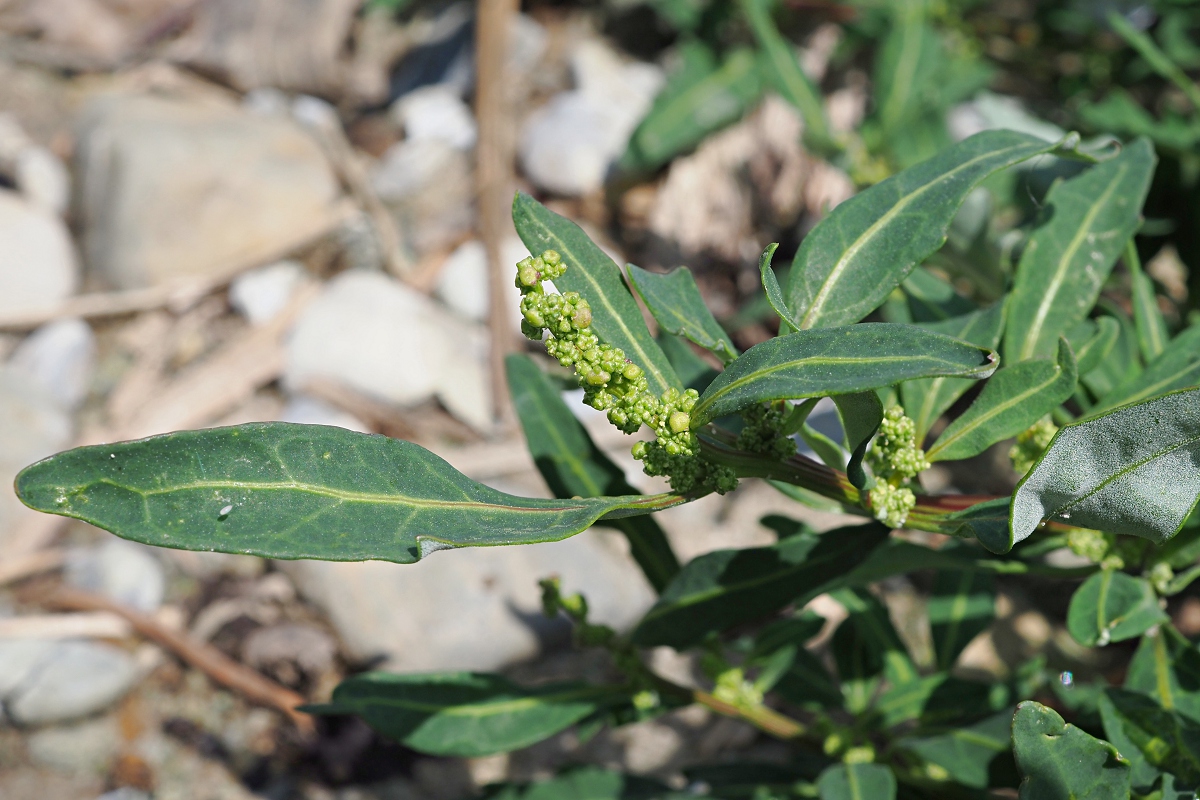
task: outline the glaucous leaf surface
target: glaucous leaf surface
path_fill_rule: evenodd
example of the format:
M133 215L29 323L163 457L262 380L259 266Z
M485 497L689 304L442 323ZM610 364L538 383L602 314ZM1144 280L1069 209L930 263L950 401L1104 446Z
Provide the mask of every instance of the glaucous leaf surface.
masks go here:
M1012 711L1007 709L975 723L937 734L903 737L896 742L897 748L910 753L925 761L942 767L954 782L974 789L985 789L991 786L1013 785L1016 781L1015 766L1012 761L1011 744Z
M662 329L672 334L679 335L716 354L727 364L737 357L737 350L729 336L711 314L701 295L690 270L685 267L679 267L665 274L649 272L631 264L627 266L630 282Z
M562 499L614 495L634 495L638 492L626 482L624 473L594 443L583 426L566 405L557 389L532 359L519 353L506 358L506 374L515 409L525 435L527 446L535 464L555 496ZM606 521L604 524L621 531L629 542L631 553L656 591L661 591L679 571L679 564L664 532L650 515Z
M984 631L994 620L995 591L993 575L971 570L953 571L943 570L937 573L928 603L928 614L931 627L936 667L941 670L950 670L961 653L975 636Z
M1069 606L1067 618L1067 629L1076 641L1086 646L1103 646L1111 642L1122 641L1139 636L1150 628L1167 620L1165 612L1159 607L1158 598L1148 580L1114 570L1104 570L1091 576L1075 591Z
M519 193L514 198L512 216L517 232L530 252L537 255L551 248L559 253L568 269L554 284L561 292L572 291L580 293L589 303L592 314L591 329L605 342L624 351L626 356L645 371L650 390L658 396L671 387L682 390L683 386L645 324L635 299L623 280L619 267L577 224L551 211L527 194Z
M1138 693L1116 688L1107 688L1100 699L1100 709L1106 737L1132 761L1138 778L1148 782L1155 773L1138 764L1142 761L1155 771L1171 773L1184 788L1200 787L1200 726L1175 712L1164 708L1150 698Z
M1139 536L1160 543L1171 538L1180 528L1200 499L1200 388L1180 391L1134 405L1124 406L1097 417L1066 425L1055 436L1046 452L1014 491L1009 527L1017 543L1029 536L1043 519L1057 518L1074 525Z
M868 445L882 423L884 412L882 401L874 391L853 394L835 395L831 397L838 410L850 455L846 468L847 475L852 484L861 491L866 489L868 478L862 466Z
M930 461L962 460L977 455L995 443L1021 433L1074 394L1078 377L1075 358L1065 338L1059 338L1057 360L1036 359L1003 366L987 381L982 391L969 408L946 428L926 453Z
M1144 137L1125 147L1118 155L1052 187L1046 197L1042 223L1033 231L1020 259L1008 305L1008 323L1004 346L1004 359L1009 363L1054 354L1058 337L1084 318L1096 303L1102 285L1137 225L1156 161L1152 145Z
M439 549L553 541L576 534L611 512L649 513L664 497L633 496L547 500L516 497L484 486L459 473L441 458L412 443L333 427L282 423L253 423L239 426L173 433L135 441L71 449L27 467L16 478L17 495L33 509L80 519L134 541L171 548L246 554L279 559L376 560L410 563Z
M1097 406L1098 410L1141 401L1168 392L1200 384L1200 325L1194 325L1181 332L1169 342L1161 354L1142 371L1117 385L1111 392L1105 395Z
M985 548L993 553L1002 554L1007 553L1012 549L1014 542L1009 520L1011 503L1010 498L1000 498L977 504L943 518L943 532L957 536L971 536L978 540Z
M886 387L902 381L939 376L984 378L993 373L998 358L993 351L914 326L880 323L868 323L837 328L800 331L763 342L747 350L709 385L692 412L692 427L700 427L713 419L764 401L855 393Z
M1113 349L1120 332L1120 323L1111 316L1102 316L1094 320L1085 320L1073 327L1065 334L1075 353L1078 375L1083 376L1097 368Z
M821 774L817 782L820 800L895 800L897 791L896 779L891 769L884 765L873 763L843 763L830 766Z
M624 696L615 688L575 684L557 684L525 689L498 675L469 673L398 674L371 671L340 682L328 704L303 707L314 714L357 714L382 734L420 752L445 756L476 757L519 749L549 737Z
M887 538L887 530L876 523L842 528L819 535L804 531L768 547L716 551L700 556L686 564L634 630L631 640L640 647L664 645L682 649L701 642L710 634L768 614L790 603L802 604L823 592Z
M1111 744L1091 736L1073 725L1067 724L1056 711L1033 701L1025 701L1018 706L1012 725L1014 753L1022 779L1019 789L1019 800L1061 800L1072 797L1091 800L1128 800L1130 789L1130 762Z
M976 380L965 378L936 377L907 381L900 385L900 391L906 413L915 422L917 443L922 443L935 421L952 406L954 402L974 385ZM998 346L1004 325L1004 303L997 303L991 307L974 311L938 322L922 323L922 328L992 350Z
M1039 138L1014 132L996 130L979 133L841 203L805 237L794 259L787 289L788 306L803 328L829 328L857 322L876 308L916 265L943 244L952 219L969 191L991 173L1059 147Z

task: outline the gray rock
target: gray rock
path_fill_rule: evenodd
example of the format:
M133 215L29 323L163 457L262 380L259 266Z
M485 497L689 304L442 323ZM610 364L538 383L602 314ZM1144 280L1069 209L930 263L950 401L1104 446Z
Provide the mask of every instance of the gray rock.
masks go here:
M44 325L36 330L15 349L9 360L10 365L23 370L55 399L60 408L71 410L77 409L87 397L97 364L97 350L96 339L90 326L81 319L64 319Z
M661 70L654 65L643 63L624 63L613 50L596 40L585 40L577 45L572 58L572 68L577 88L557 95L529 116L521 134L519 152L524 172L538 187L561 194L575 196L595 191L603 185L610 166L623 152L635 127L649 109L664 80Z
M67 211L70 195L70 179L68 171L60 159L50 151L40 146L31 146L22 149L14 160L14 176L17 187L32 205L56 215L62 215Z
M408 139L435 139L443 141L457 149L468 150L474 146L477 138L477 126L471 111L455 89L442 83L410 91L395 101L390 110L391 115L403 128Z
M289 399L278 417L280 421L302 424L334 426L365 433L371 432L369 426L354 415L330 405L318 399L303 395L295 395Z
M486 334L480 326L456 317L421 294L381 274L357 271L343 273L329 282L323 293L304 310L287 342L288 359L284 381L289 388L300 391L312 379L331 379L379 400L401 406L414 406L436 395L456 417L483 430L491 425L486 363L487 353Z
M269 321L285 307L304 277L304 266L295 260L283 260L245 273L234 280L229 287L229 303L250 322L255 325L262 325Z
M32 381L24 370L7 365L0 365L0 542L16 525L18 520L34 513L22 505L13 492L13 480L20 469L40 459L66 448L72 439L72 422L70 417L46 390Z
M46 639L0 639L0 704L14 690L26 681L36 666L40 663L47 653L55 644L54 640Z
M387 205L404 237L418 255L448 247L473 227L475 218L472 162L468 153L440 139L425 138L399 141L386 152L371 177L373 187L383 202Z
M253 668L273 675L288 685L296 685L300 676L315 680L333 668L337 650L337 645L329 634L315 626L298 623L287 623L256 629L247 636L242 645L242 661Z
M135 788L126 786L114 790L106 793L96 798L96 800L153 800L153 798L147 793Z
M111 537L96 546L74 550L69 553L66 566L66 577L69 583L80 588L105 595L122 604L146 613L155 612L162 603L165 587L164 570L152 548L137 543Z
M256 114L221 100L188 100L158 96L119 94L99 97L87 107L80 123L77 169L80 216L87 266L118 288L135 288L218 271L233 261L251 261L290 248L329 223L339 192L337 181L318 144L290 119Z
M122 743L122 739L117 721L109 716L85 721L72 725L48 727L31 733L28 738L28 746L31 759L36 763L62 772L106 774Z
M92 642L67 640L58 642L46 653L25 681L12 692L6 702L7 715L17 723L30 725L62 721L85 716L108 707L122 697L132 686L139 675L134 661L127 653L111 646Z
M489 316L489 286L486 253L483 243L475 238L459 246L447 258L440 271L434 293L436 297L462 315L481 322L486 322ZM518 237L513 236L503 241L501 259L503 265L512 266L530 254ZM512 323L514 330L519 330L521 318L519 307L520 293L513 282L505 281L510 296L506 305L512 311Z
M347 563L307 561L281 562L279 567L294 577L301 593L326 610L352 657L363 661L383 655L389 668L405 671L452 669L490 670L536 655L543 640L563 633L562 628L541 616L538 580L558 574L566 591L583 593L587 597L593 620L624 629L632 625L653 601L653 595L630 558L613 547L615 533L590 531L560 542L512 547L467 548L438 553L410 566L379 562Z
M75 291L79 280L76 256L65 224L55 214L33 206L15 192L0 189L0 314L55 306Z

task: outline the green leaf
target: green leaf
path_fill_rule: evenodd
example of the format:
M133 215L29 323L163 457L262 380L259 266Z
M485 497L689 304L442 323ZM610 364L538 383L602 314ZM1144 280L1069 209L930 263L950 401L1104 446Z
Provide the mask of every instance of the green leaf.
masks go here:
M1075 592L1068 607L1067 630L1076 641L1086 646L1102 646L1140 636L1150 628L1167 620L1165 612L1159 607L1158 598L1149 582L1112 569L1093 574Z
M718 64L715 54L706 46L691 41L681 49L682 68L670 77L667 87L656 99L652 108L631 136L627 153L621 158L621 166L627 169L650 171L656 169L678 154L689 150L710 134L738 120L761 95L763 79L759 58L750 49L735 49Z
M493 787L483 795L486 800L684 800L688 794L672 792L661 783L646 778L626 775L592 766L584 766L571 769L551 779L530 784Z
M771 265L774 254L778 247L778 243L773 243L766 248L760 259L759 266L761 280L768 303L781 320L780 336L799 329L799 324L791 315L777 277Z
M1200 406L1200 388L1176 392L1143 403L1121 407L1102 416L1073 423L1059 430L1045 453L1016 488L1011 508L1010 527L1015 542L1027 538L1043 519L1056 518L1069 521L1072 525L1140 536L1162 544L1179 531L1200 497Z
M843 695L833 678L818 657L802 647L794 647L789 650L790 660L786 669L772 688L790 703L803 707L840 709L844 702Z
M666 645L682 650L701 642L708 635L769 614L790 603L801 605L826 590L826 586L837 580L887 538L887 529L875 524L842 528L822 534L800 533L767 547L717 551L700 556L687 564L637 626L631 637L638 646Z
M915 267L943 243L955 213L971 189L991 173L1059 147L1038 138L1009 131L994 130L976 134L931 159L902 172L841 203L805 237L793 261L787 293L788 306L803 328L827 328L857 322L874 310Z
M988 381L970 408L950 424L927 452L927 458L931 461L966 459L979 454L995 443L1024 431L1067 399L1074 393L1077 381L1076 361L1066 338L1060 338L1056 362L1044 358L1002 366Z
M686 267L680 267L668 273L652 273L631 264L628 268L630 282L662 329L672 334L679 335L716 354L727 364L737 357L737 351L732 341L707 308L691 273Z
M978 540L990 552L1000 554L1007 553L1013 548L1014 542L1009 523L1011 500L1007 498L1000 498L975 505L961 511L943 517L944 533L960 537L971 536Z
M890 620L886 609L881 602L868 592L861 589L839 589L831 595L850 613L833 634L831 646L847 708L852 713L861 713L866 710L881 681L885 679L894 687L918 680L918 674Z
M333 427L284 423L253 423L239 426L167 434L131 442L76 448L26 467L16 478L17 493L25 504L37 510L80 519L133 541L178 549L238 553L278 559L381 560L407 564L443 548L557 541L582 531L607 514L646 513L663 506L665 496L636 496L549 500L515 497L472 481L437 456L412 443Z
M624 351L626 356L645 371L651 392L659 396L669 388L684 389L665 355L654 340L631 293L627 287L615 262L575 223L551 211L525 193L518 193L514 200L512 214L517 232L531 253L538 255L549 249L557 251L569 268L554 284L561 291L576 291L588 301L592 314L592 330L605 342Z
M781 35L770 17L771 0L741 0L740 4L763 54L764 64L763 70L780 95L798 109L804 122L806 139L815 149L836 150L830 131L821 94L802 68L797 59L794 49Z
M958 293L953 286L924 267L918 266L902 281L901 286L907 298L911 316L915 322L921 323L942 321L970 314L977 310L973 303Z
M994 371L997 359L995 352L917 327L884 323L867 323L836 328L800 331L763 342L747 350L711 383L692 411L692 427L700 427L713 419L764 401L855 393L886 387L902 381L927 377L946 376L984 378Z
M1139 402L1164 393L1200 384L1200 325L1194 325L1179 334L1169 343L1161 354L1141 372L1124 381L1103 397L1097 408L1102 409Z
M1032 233L1018 264L1014 286L1009 299L1007 331L1004 344L1004 358L1011 363L1054 353L1058 337L1087 316L1125 243L1136 229L1157 158L1148 139L1138 139L1116 156L1052 187L1046 197L1042 223Z
M308 713L335 714L355 713L382 734L420 752L437 755L475 757L510 751L544 740L624 696L618 689L580 684L558 684L525 689L496 674L464 673L395 674L370 671L347 679L336 687L329 704L303 707Z
M936 33L926 22L926 2L909 2L893 4L893 20L878 52L874 73L875 105L877 116L885 133L891 133L923 110L924 103L920 93L935 80L941 64L941 44Z
M1127 670L1124 688L1141 693L1153 699L1165 709L1175 711L1195 723L1200 724L1200 650L1170 625L1164 625L1159 628L1149 630L1142 638Z
M1122 689L1108 688L1100 700L1100 709L1106 736L1126 754L1134 764L1135 784L1139 779L1147 783L1153 780L1157 771L1170 772L1183 785L1193 789L1200 784L1200 727L1176 713L1163 708L1153 700L1143 695Z
M1019 770L1023 776L1019 789L1019 800L1063 800L1068 797L1083 800L1128 800L1130 789L1130 762L1120 754L1113 745L1093 737L1072 725L1066 724L1061 716L1053 710L1033 701L1026 701L1019 705L1013 720L1013 734L1014 752Z
M1070 329L1066 335L1076 356L1077 370L1081 377L1087 375L1104 361L1112 351L1120 333L1120 323L1111 316L1100 316L1095 321L1085 320Z
M1122 312L1108 305L1105 309L1110 317L1117 322L1119 330L1111 351L1100 363L1086 374L1081 372L1081 381L1093 398L1102 398L1108 396L1119 385L1133 381L1143 370L1133 322ZM1106 305L1103 297L1099 305Z
M612 495L634 495L638 492L626 482L624 474L594 443L586 430L562 400L560 393L531 358L517 353L506 357L506 373L515 408L531 455L539 471L556 497L563 499ZM656 591L661 591L679 571L679 564L663 531L650 516L643 516L603 522L622 532L629 542L631 553Z
M830 766L821 774L817 782L820 800L895 800L897 791L896 779L890 768L881 764L869 763L843 763Z
M723 800L773 800L780 797L793 797L794 788L816 778L829 761L824 758L798 751L789 755L789 762L785 764L766 762L737 762L696 766L683 770L690 785L704 785L708 787L704 796L719 798ZM688 793L692 797L696 797L696 793Z
M1004 782L1011 786L1016 781L1015 766L1012 762L1011 749L1012 711L1006 710L973 724L934 735L905 737L896 741L896 747L925 761L942 767L954 782L972 788L983 789L1004 784L1000 781L992 781L995 774L1002 779L1012 774L1012 782Z
M825 625L825 619L811 612L806 612L801 616L782 619L768 625L754 639L753 648L747 658L748 663L762 667L764 672L773 668L776 673L773 681L764 687L762 672L754 683L765 690L776 691L789 702L799 706L813 708L841 708L843 701L841 691L818 657L806 649L805 643L817 635Z
M1143 271L1133 238L1126 243L1125 254L1125 261L1130 273L1132 287L1133 314L1139 345L1144 360L1148 365L1163 352L1169 337L1165 320L1157 302L1153 282Z
M869 443L882 423L884 412L883 404L878 395L872 391L853 394L835 395L831 398L838 409L850 454L846 469L847 476L852 484L861 491L867 489L868 477L861 466Z
M701 393L719 373L694 351L688 342L680 337L664 333L660 333L656 340L674 370L686 388L692 388Z
M1011 697L1003 684L974 681L957 678L945 672L939 672L895 686L879 697L873 708L879 715L884 726L889 728L913 721L919 721L922 728L937 727L970 722L1009 706Z
M928 604L928 614L932 632L936 667L940 670L950 670L965 647L979 634L988 628L994 619L995 591L993 577L988 574L970 570L952 571L941 570L937 573Z
M938 377L904 382L900 386L903 405L908 416L915 421L917 442L922 443L935 421L953 405L955 401L974 385L974 379ZM993 350L998 346L1004 325L1004 303L998 303L992 306L939 322L921 324L926 329Z

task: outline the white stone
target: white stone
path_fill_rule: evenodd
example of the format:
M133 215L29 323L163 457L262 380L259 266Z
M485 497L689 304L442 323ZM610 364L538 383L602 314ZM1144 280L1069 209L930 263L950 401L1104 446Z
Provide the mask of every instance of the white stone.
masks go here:
M490 406L487 376L487 338L482 326L459 318L421 294L381 274L349 270L330 281L321 295L305 309L288 339L284 385L301 392L307 380L332 379L373 398L399 406L412 406L437 396L457 418L482 430L490 426Z
M116 720L111 717L102 717L69 725L48 727L32 732L27 739L31 760L36 763L63 772L102 775L110 768L122 745L121 731Z
M42 660L55 643L53 639L0 639L0 704L15 689L27 680L33 670Z
M31 146L22 149L16 157L14 165L14 176L17 187L31 204L56 215L62 215L67 211L70 197L70 176L65 166L60 159L47 149L39 146Z
M522 166L527 176L541 188L565 195L583 195L602 187L611 164L623 153L630 135L649 109L664 80L661 70L654 65L643 63L626 63L608 46L593 40L584 40L577 45L572 57L572 69L577 88L557 95L530 115L522 131L519 147Z
M77 260L68 230L62 220L52 213L31 205L17 193L0 189L0 314L54 307L75 291L79 281Z
M564 591L581 592L588 598L592 621L627 630L653 602L653 595L630 558L613 546L614 533L593 530L559 542L507 547L468 548L439 552L411 566L377 562L348 563L303 561L281 563L279 567L294 577L301 592L327 612L353 658L364 660L384 655L387 668L405 671L438 670L492 670L535 655L540 648L539 635L552 629L541 613L538 580L553 575L561 577Z
M418 88L400 97L392 104L390 114L403 128L408 139L438 139L458 149L468 150L474 147L477 137L477 126L472 112L453 87L441 84Z
M46 390L30 379L26 371L4 364L0 369L0 544L18 521L35 513L24 507L17 498L13 489L13 481L18 471L33 462L66 448L70 443L73 431L71 418Z
M56 643L44 656L27 680L11 693L6 703L7 715L19 724L39 724L78 718L109 707L132 687L138 675L133 659L126 652L111 646L92 642L68 640Z
M304 266L293 260L283 260L248 272L235 279L229 287L229 300L231 305L253 325L262 325L274 318L285 307L304 277Z
M118 289L164 284L179 278L208 275L236 263L254 262L294 246L330 223L340 191L338 182L318 143L291 119L256 114L222 100L188 100L163 96L118 94L99 97L87 107L81 121L76 161L80 216L87 265Z
M447 258L441 269L434 292L435 296L459 313L474 320L485 322L489 316L489 286L486 253L483 243L475 238L459 246ZM501 262L507 269L529 255L522 241L514 235L503 242L501 249ZM519 330L521 317L519 309L520 292L512 281L505 281L509 296L506 307L511 309L513 330Z
M290 398L280 414L279 421L302 424L334 426L365 433L371 432L369 426L352 414L332 406L318 399L303 395L297 395Z
M95 546L73 550L69 553L66 568L66 576L69 583L85 590L102 594L122 604L146 613L152 613L160 607L164 596L165 578L162 566L152 548L137 543L111 537Z
M25 372L51 395L60 407L67 410L77 409L87 397L97 365L97 343L91 327L81 319L64 319L44 325L36 330L15 349L9 360L10 365Z
M373 188L392 213L404 239L418 255L448 247L473 227L475 219L475 189L472 175L473 163L468 153L436 138L405 139L393 145L384 155L371 175Z

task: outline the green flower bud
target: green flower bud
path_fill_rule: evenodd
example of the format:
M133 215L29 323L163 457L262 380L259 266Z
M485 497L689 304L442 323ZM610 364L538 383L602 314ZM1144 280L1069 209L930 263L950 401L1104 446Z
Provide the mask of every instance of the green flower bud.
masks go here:
M690 415L686 412L678 411L671 414L669 421L669 427L675 433L682 433L690 429Z
M628 362L622 370L622 375L628 380L633 381L642 376L643 372L641 368L632 362Z

